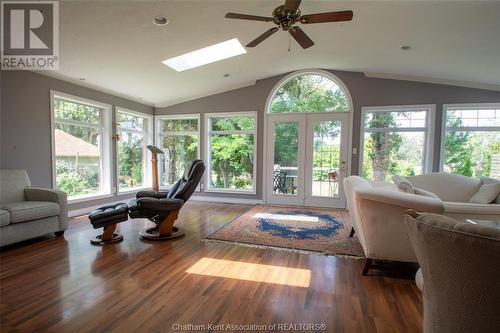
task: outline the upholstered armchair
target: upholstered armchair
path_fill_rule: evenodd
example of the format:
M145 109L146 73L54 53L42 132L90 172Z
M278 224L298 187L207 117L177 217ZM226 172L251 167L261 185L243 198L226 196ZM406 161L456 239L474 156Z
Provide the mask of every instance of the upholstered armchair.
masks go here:
M500 319L498 312L500 305L500 229L496 228L460 222L442 215L407 211L404 222L408 231L409 239L417 257L421 268L416 277L417 285L422 289L424 305L423 325L424 333L448 333L498 332L500 327Z
M184 235L184 231L181 228L174 226L180 210L193 193L197 187L205 170L205 166L202 160L193 160L187 167L182 178L176 182L174 186L168 191L161 191L157 192L151 191L141 191L137 193L136 198L129 203L129 216L132 218L146 218L155 223L155 227L149 228L140 233L141 238L151 240L162 240L175 238Z
M25 170L14 170L2 169L0 172L0 246L5 246L14 243L37 237L50 233L54 233L58 236L62 236L68 225L67 218L67 194L61 191L49 189L31 187L31 183L28 175Z

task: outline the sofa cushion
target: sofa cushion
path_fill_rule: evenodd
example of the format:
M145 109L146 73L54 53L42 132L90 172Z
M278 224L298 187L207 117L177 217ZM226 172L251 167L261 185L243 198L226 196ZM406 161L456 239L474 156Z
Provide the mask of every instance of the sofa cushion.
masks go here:
M494 204L480 204L474 203L452 202L443 202L445 213L449 213L470 214L498 214L500 218L500 205Z
M480 188L478 192L468 201L472 203L487 204L493 203L496 199L500 192L500 183L492 183L490 184L483 184Z
M435 194L443 201L458 202L468 202L471 197L477 192L481 186L481 180L477 178L468 177L440 172L441 173L430 173L406 178L412 183L413 187L417 187Z
M34 220L59 215L60 208L58 204L50 202L34 201L22 201L18 202L3 204L1 208L8 211L10 215L10 222L11 224Z
M401 176L396 175L392 177L393 182L397 185L399 189L407 193L414 193L414 188L411 182L405 178Z
M491 178L485 177L484 176L481 180L483 185L486 184L495 184L500 183L500 179ZM500 193L499 193L494 203L499 204L500 204Z
M13 202L25 201L24 189L31 186L29 178L27 172L24 170L16 170L2 169L0 172L0 203L3 204Z
M2 227L8 225L10 222L10 215L8 211L4 210L0 210L0 227Z

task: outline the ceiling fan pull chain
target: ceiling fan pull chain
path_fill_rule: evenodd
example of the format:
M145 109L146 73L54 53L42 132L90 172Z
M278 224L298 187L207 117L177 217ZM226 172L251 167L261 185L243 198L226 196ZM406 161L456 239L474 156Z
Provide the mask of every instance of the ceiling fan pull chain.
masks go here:
M288 52L290 52L291 42L291 36L292 35L288 34L289 39Z

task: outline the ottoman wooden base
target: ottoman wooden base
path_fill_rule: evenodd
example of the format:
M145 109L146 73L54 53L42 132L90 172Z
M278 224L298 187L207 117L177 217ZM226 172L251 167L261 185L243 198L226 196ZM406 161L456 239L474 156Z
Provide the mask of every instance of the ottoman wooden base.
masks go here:
M114 243L119 242L123 240L123 235L114 232L116 228L116 224L111 224L113 225L108 225L104 227L104 231L102 235L99 235L94 238L90 240L91 244L96 245L101 245Z

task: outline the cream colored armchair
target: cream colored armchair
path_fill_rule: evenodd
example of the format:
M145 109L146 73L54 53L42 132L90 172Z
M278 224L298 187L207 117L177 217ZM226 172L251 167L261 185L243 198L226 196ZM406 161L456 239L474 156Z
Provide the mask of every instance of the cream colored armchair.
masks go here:
M373 260L388 260L408 262L418 262L410 242L403 222L404 218L404 212L408 209L441 214L444 209L441 199L400 192L395 185L370 182L357 176L351 176L344 179L344 188L353 228L363 248L367 260L362 274L367 275L368 270L373 267Z

